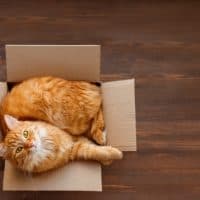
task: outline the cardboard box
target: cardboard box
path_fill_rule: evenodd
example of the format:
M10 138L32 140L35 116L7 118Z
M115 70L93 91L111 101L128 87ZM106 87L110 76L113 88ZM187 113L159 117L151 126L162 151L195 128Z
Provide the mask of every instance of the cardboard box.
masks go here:
M51 75L64 78L70 80L82 80L95 82L100 80L100 46L96 45L6 45L6 52L7 74L7 80L8 81L0 84L0 98L7 94L7 82L13 82L21 81L30 77L39 76ZM3 191L10 191L26 190L33 191L45 191L49 190L58 191L102 191L102 187L101 164L94 162L74 162L53 171L36 176L27 176L17 170L6 160L3 181ZM103 105L103 109L105 120L108 144L119 148L124 151L136 151L136 131L135 108L134 79L117 81L102 83ZM123 161L115 161L117 162L124 162Z

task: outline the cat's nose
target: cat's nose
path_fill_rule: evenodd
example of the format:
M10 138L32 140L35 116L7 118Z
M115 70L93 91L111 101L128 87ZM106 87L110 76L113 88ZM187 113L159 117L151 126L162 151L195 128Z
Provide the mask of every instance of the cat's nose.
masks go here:
M34 147L34 146L33 142L28 142L24 144L24 148L30 148Z

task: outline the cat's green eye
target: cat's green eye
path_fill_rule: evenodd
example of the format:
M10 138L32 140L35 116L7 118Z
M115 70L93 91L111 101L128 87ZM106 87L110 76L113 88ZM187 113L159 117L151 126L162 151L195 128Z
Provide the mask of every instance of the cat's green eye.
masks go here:
M16 153L18 153L22 151L23 147L19 147L16 149Z
M23 133L23 135L26 139L27 138L29 134L28 131L25 130Z

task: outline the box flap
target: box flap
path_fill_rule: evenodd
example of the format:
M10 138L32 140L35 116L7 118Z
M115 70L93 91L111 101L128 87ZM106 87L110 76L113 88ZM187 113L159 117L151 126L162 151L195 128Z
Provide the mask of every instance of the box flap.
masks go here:
M5 82L0 82L0 104L2 100L6 95L8 90L7 85L7 83ZM1 127L0 130L0 141L2 138Z
M103 107L106 124L106 128L108 144L119 148L124 151L136 151L136 124L135 101L135 92L134 79L127 80L108 82L102 84L103 102Z
M7 75L7 82L18 82L31 77L38 76L48 76L50 75L64 78L70 80L100 81L100 45L6 45L6 53Z
M92 163L84 162L74 162L56 170L39 175L35 176L25 175L17 170L7 161L5 163L5 167L3 183L3 190L6 191L102 191L101 174L101 167L98 163L90 162Z

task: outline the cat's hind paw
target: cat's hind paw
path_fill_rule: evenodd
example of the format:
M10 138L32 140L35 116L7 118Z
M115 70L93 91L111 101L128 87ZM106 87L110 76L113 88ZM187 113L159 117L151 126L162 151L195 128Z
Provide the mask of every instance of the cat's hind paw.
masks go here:
M106 139L106 132L101 130L98 130L94 135L93 133L93 138L97 144L101 145L105 145L107 140Z

